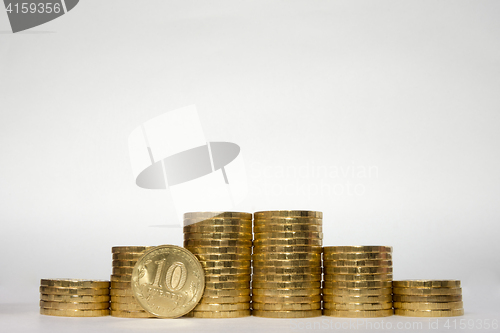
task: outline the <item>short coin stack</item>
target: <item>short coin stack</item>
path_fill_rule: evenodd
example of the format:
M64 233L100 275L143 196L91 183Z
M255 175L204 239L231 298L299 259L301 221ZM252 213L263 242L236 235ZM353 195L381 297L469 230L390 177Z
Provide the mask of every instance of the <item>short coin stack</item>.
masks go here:
M111 302L110 306L111 310L111 316L130 318L148 318L155 317L143 309L141 305L137 302L131 289L131 281L132 271L137 261L149 247L143 246L121 246L112 248L113 259L112 263L113 269L111 277L111 288L110 292L111 296Z
M110 284L109 281L83 280L68 279L42 279L40 290L40 313L46 315L76 317L91 317L106 316L110 314L109 308L110 292L109 288Z
M252 214L236 212L199 212L197 213L185 213L184 218L184 247L193 253L199 260L204 270L205 278L205 289L199 304L185 316L200 318L231 318L251 316L250 303L251 259L252 245Z
M328 316L352 318L364 318L383 317L393 315L392 302L392 248L385 246L332 246L324 248L323 258L324 270L323 303L323 314Z
M272 318L301 318L321 316L321 262L322 240L322 213L313 211L264 211L254 213L254 243L252 289L253 316Z
M393 281L393 296L395 312L396 315L414 317L443 317L460 316L464 314L461 285L460 281L456 280L406 280L402 281Z

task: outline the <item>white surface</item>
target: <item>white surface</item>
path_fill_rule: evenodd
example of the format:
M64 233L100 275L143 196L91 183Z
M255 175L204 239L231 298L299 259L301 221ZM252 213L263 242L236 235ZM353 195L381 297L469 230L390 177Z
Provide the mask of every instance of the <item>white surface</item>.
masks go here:
M135 319L108 317L94 318L73 318L44 316L39 314L36 306L23 304L9 305L1 304L0 309L0 318L4 332L112 332L182 332L186 333L207 332L273 332L278 333L323 331L324 332L341 331L369 332L436 332L451 331L468 332L473 331L494 332L499 330L482 328L478 325L491 324L495 319L497 324L500 319L498 311L487 310L480 313L474 313L468 312L465 316L444 318L414 318L395 316L372 319L357 319L322 317L303 319L273 319L252 317L229 319L211 319L181 318L172 320L168 319ZM465 328L460 330L460 324ZM447 323L451 328L446 328Z
M324 245L382 244L394 246L394 278L459 278L468 292L465 306L479 316L499 307L491 301L488 308L478 307L484 298L498 298L499 289L500 153L500 108L498 71L500 67L500 2L494 1L151 1L146 5L133 1L81 1L69 14L22 34L10 34L6 13L0 9L0 14L0 81L0 250L3 254L0 275L0 303L37 302L40 277L108 278L111 270L110 248L115 245L182 244L181 229L154 228L150 226L178 223L168 191L143 190L134 185L126 139L136 126L166 111L196 103L207 140L234 142L241 146L249 176L249 196L240 207L242 211L277 209L312 209L324 211ZM22 320L20 326L50 319L35 317L34 321ZM55 326L74 321L53 321ZM253 329L244 325L238 325L239 330ZM11 322L11 317L3 315L2 320Z

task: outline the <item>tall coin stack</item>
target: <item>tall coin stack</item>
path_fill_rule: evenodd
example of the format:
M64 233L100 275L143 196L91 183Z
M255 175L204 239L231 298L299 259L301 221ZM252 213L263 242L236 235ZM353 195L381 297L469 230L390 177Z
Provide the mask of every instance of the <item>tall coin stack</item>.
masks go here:
M324 248L323 258L324 270L323 303L323 314L328 316L354 318L367 318L393 316L392 301L392 248L385 246L332 246Z
M143 254L147 250L152 247L138 246L122 246L118 247L112 247L113 260L112 261L111 290L110 289L111 301L110 307L111 309L111 316L130 318L149 318L154 316L144 310L142 306L137 302L131 289L131 281L132 271L137 261Z
M301 318L321 316L321 263L322 241L322 213L313 211L264 211L254 213L254 240L252 298L253 315L258 317L279 318Z
M184 247L193 253L198 259L204 269L205 279L205 289L199 304L185 316L201 318L231 318L251 316L250 297L251 263L252 241L252 214L236 212L199 212L197 213L185 213L184 218Z
M106 316L110 314L109 307L109 302L110 298L109 293L109 281L84 280L68 279L42 279L40 290L40 313L44 315L78 317L89 317Z
M396 315L414 317L443 317L460 316L464 314L461 284L460 280L406 280L402 281L393 281L393 296L395 312Z

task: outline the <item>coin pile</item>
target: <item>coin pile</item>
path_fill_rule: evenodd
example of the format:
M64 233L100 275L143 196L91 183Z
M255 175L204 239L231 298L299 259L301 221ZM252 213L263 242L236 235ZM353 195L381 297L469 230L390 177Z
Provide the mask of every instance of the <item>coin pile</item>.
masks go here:
M143 246L122 246L118 247L112 247L112 253L113 257L112 264L111 287L110 293L111 297L111 301L110 305L111 311L111 316L130 318L149 318L155 316L144 310L142 306L137 302L131 289L131 279L133 269L137 261L149 247Z
M354 318L367 318L393 316L392 301L392 248L385 246L332 246L324 248L323 258L324 268L323 303L323 314L328 316Z
M272 318L301 318L321 316L321 263L322 241L322 213L313 211L264 211L254 213L254 243L252 289L252 307L254 316Z
M184 247L193 253L200 262L204 270L205 278L205 289L199 304L185 316L201 318L231 318L251 316L250 299L251 261L252 243L252 214L236 212L199 212L197 213L185 213L184 218Z
M396 315L413 317L443 317L460 316L464 314L461 284L459 280L406 280L402 281L393 281L393 297L395 312Z
M91 317L106 316L110 314L109 308L110 292L109 288L110 284L109 281L86 280L68 279L42 279L40 290L40 313L44 315L76 317Z

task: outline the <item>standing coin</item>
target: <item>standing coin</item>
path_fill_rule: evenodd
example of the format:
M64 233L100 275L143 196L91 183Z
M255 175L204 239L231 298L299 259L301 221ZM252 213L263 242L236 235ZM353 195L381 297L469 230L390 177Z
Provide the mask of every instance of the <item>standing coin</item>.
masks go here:
M134 268L132 274L132 289L135 297L145 310L158 317L167 318L173 318L180 317L191 311L198 303L202 297L205 285L205 281L203 269L199 262L193 254L187 250L178 246L168 245L162 245L146 251Z

